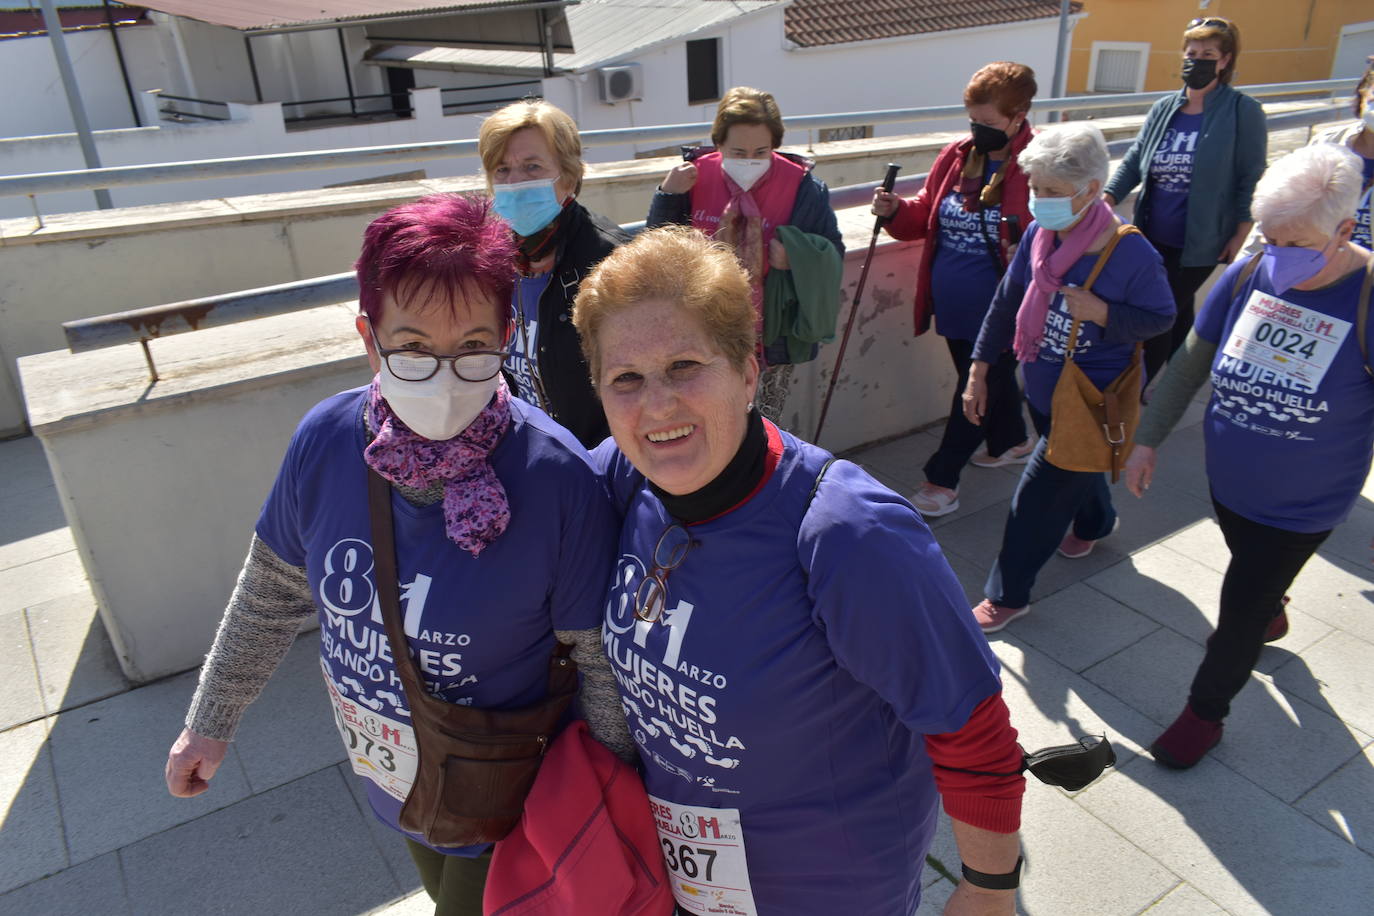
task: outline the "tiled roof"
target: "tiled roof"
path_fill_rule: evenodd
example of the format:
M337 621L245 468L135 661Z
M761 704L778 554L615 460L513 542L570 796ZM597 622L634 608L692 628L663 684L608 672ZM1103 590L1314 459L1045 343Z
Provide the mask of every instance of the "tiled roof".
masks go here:
M803 48L1042 19L1058 16L1060 0L795 0L785 11L785 34L788 39ZM1083 3L1073 2L1071 12L1081 12Z

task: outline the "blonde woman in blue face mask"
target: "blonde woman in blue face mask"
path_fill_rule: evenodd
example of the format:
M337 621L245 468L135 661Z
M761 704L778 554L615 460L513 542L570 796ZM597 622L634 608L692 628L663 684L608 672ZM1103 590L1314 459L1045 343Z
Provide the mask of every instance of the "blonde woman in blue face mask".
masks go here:
M629 238L614 222L583 207L578 201L584 169L577 125L565 112L541 100L527 100L508 105L489 116L479 129L479 153L496 212L510 225L518 247L516 281L512 297L515 332L505 370L514 395L544 410L590 449L610 434L594 391L569 314L582 277L614 248Z

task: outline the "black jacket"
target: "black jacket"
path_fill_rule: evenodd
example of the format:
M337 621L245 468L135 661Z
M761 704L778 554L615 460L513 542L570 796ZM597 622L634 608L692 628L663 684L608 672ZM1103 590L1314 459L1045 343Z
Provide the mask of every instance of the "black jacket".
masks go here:
M590 449L610 435L603 410L591 384L589 368L581 353L579 338L572 322L572 306L583 277L614 248L630 238L615 223L588 210L575 200L565 210L551 278L538 303L537 369L548 404L543 405L552 418L573 433L584 446Z

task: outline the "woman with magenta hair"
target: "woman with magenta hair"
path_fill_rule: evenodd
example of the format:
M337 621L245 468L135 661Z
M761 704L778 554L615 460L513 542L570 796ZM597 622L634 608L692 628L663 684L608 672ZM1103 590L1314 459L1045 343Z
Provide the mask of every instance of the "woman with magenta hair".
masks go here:
M501 372L512 332L509 304L514 276L514 245L507 227L480 198L439 194L391 210L369 225L357 266L361 311L355 323L375 377L366 385L329 397L304 416L260 515L244 566L204 666L181 734L170 751L165 777L172 795L186 797L204 792L227 753L240 719L289 649L303 621L319 616L323 673L340 731L375 815L403 837L439 913L480 914L490 845L437 849L399 826L400 811L416 775L415 745L415 734L393 656L378 608L368 493L369 470L389 482L397 569L409 653L419 664L428 693L448 703L498 710L526 706L544 698L555 641L569 644L582 675L580 706L594 736L629 760L634 754L600 642L600 615L618 532L606 496L577 439L542 412L511 396ZM361 742L344 710L366 707L364 720L394 740Z

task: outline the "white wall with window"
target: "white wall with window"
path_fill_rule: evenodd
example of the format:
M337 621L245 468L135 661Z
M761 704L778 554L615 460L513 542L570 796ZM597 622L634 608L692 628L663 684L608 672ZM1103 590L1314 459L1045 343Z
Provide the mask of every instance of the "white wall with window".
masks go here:
M1086 90L1090 92L1109 92L1114 93L1143 91L1151 46L1148 42L1093 41Z

